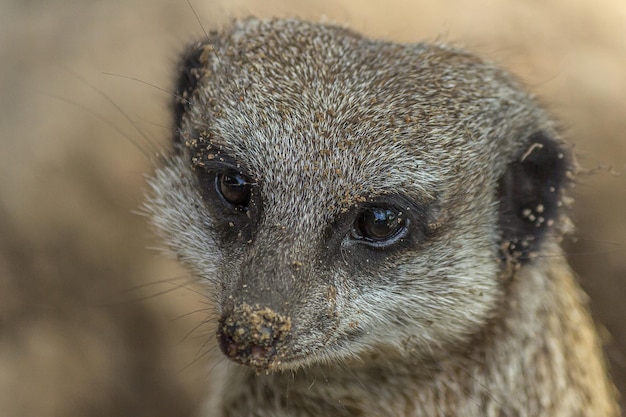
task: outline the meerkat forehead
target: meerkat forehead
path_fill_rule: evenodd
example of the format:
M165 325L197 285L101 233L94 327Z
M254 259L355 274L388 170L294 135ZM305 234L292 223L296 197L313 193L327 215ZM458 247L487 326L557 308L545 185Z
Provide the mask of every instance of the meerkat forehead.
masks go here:
M447 191L454 193L455 184L467 188L475 181L482 183L489 177L495 182L511 154L518 152L517 138L546 123L530 98L504 73L469 54L448 47L418 44L406 45L367 39L341 27L314 24L297 20L249 20L236 22L231 29L216 34L207 42L195 46L197 87L193 92L181 126L188 134L187 141L196 164L225 153L254 178L264 181L269 207L285 206L285 211L308 196L331 208L342 209L371 196L400 192L425 200L444 198ZM292 191L302 187L311 192L296 196Z

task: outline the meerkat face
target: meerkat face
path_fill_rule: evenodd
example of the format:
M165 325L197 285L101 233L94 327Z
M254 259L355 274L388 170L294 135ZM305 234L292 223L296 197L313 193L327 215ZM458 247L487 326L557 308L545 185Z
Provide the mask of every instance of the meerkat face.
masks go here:
M293 20L262 21L249 19L190 48L182 61L174 108L175 150L151 181L152 190L146 206L172 249L208 285L218 311L217 337L223 353L232 360L259 370L287 369L319 362L345 360L367 353L381 352L409 355L417 360L431 358L463 346L495 317L506 291L502 272L505 261L529 262L555 219L567 165L553 129L529 97L507 75L470 55L444 46L404 45L365 39L345 29Z

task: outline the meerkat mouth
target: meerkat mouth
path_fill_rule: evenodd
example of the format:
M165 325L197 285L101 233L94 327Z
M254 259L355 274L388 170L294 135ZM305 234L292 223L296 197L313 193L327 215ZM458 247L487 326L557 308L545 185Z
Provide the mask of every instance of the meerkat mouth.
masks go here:
M323 342L305 348L294 346L294 340L298 339L292 319L289 315L280 313L268 307L261 307L257 304L253 306L245 303L231 311L224 314L220 320L216 335L220 349L225 356L234 362L251 368L258 372L279 371L298 368L322 361L328 356L324 352L340 350L344 344L353 342L362 331L350 328L350 333L337 337L336 333L336 329L331 329ZM329 338L328 334L336 335Z

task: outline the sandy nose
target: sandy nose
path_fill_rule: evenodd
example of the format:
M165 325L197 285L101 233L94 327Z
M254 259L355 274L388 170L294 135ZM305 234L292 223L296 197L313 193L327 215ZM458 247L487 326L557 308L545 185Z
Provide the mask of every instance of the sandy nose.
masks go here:
M224 314L220 322L217 335L222 352L232 360L238 363L260 369L270 369L280 363L280 351L291 330L291 321L290 317L280 314L269 308L252 307L246 303Z

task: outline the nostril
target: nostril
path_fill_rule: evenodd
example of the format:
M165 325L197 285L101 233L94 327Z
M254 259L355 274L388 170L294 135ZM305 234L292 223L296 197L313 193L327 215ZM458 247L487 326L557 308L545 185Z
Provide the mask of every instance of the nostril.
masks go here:
M230 335L222 331L219 335L219 344L222 351L225 355L231 358L235 358L238 354L239 350L237 344Z
M255 361L263 360L264 358L268 358L273 356L277 351L273 348L266 347L258 345L253 345L250 349L250 355L252 360Z

